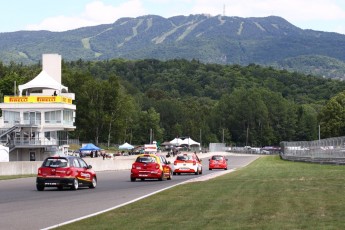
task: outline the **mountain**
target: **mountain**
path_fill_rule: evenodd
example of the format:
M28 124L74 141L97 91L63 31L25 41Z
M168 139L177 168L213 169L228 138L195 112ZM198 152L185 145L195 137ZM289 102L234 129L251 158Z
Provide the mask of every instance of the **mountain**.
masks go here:
M309 30L303 30L293 25L281 17L272 16L259 18L255 17L246 18L236 17L200 15L180 16L165 18L155 15L148 15L135 18L121 18L114 23L82 28L63 32L37 31L22 31L6 33L0 33L0 60L7 65L12 61L27 64L31 64L39 62L43 53L60 53L65 61L71 61L80 59L87 60L102 60L118 58L131 59L157 59L161 60L176 59L198 60L207 63L232 64L246 65L252 63L308 73L334 78L345 78L345 35L334 33Z

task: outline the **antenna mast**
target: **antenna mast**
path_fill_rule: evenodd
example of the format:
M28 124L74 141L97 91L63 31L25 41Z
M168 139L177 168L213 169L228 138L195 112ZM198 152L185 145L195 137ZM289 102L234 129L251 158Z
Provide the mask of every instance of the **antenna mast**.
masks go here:
M226 8L225 4L223 4L223 16L225 16L225 8Z

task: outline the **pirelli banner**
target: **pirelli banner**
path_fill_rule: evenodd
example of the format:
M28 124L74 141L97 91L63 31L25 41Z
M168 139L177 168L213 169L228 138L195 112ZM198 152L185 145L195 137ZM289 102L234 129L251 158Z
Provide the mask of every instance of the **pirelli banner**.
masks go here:
M72 99L67 97L59 96L5 96L4 99L4 103L63 103L72 104Z

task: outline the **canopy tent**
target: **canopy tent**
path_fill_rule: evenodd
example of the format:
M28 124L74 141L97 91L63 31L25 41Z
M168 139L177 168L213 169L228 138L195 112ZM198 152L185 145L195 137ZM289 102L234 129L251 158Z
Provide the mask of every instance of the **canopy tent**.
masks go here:
M102 149L98 147L91 143L89 143L85 145L78 150L83 151L91 151L96 150L100 150Z
M200 146L200 143L197 142L193 140L189 137L184 139L183 138L181 145L196 146Z
M168 146L173 145L171 142L167 141L164 142L159 145L164 146Z
M177 145L180 145L182 143L182 139L178 138L175 138L171 141L169 142L173 145L179 146Z
M196 146L200 146L200 143L197 142L193 140L189 137L187 138L175 138L171 141L169 142L173 145L179 146L181 145Z
M129 144L130 143L125 142L125 143L119 146L119 150L120 149L130 150L134 148L135 147Z
M25 89L29 91L31 90L35 90L50 89L57 90L60 92L64 91L68 92L68 87L64 86L51 77L46 71L42 70L40 74L38 75L33 79L25 84L21 85L18 86L19 92L20 97Z

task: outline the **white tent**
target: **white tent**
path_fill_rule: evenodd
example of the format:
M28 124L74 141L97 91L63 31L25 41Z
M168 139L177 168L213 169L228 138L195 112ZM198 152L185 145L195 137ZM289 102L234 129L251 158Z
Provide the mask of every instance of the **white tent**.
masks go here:
M68 92L68 87L66 87L61 84L51 77L46 71L42 70L40 74L38 75L33 79L25 84L21 85L18 86L19 91L19 95L22 95L23 90L28 90L33 89L31 90L49 89L58 90L60 93L63 89L64 90L67 92Z
M123 149L130 150L134 148L135 147L129 144L130 143L125 142L124 144L119 146L119 149Z
M200 143L197 142L193 140L189 137L187 138L182 139L180 138L175 138L171 141L169 142L173 145L179 146L181 145L196 146L194 145L200 146Z
M196 146L194 145L200 146L200 143L197 142L193 140L189 137L184 139L183 139L181 144L191 146Z
M177 145L175 146L181 145L182 141L183 140L179 138L175 138L171 141L169 142L173 145Z

